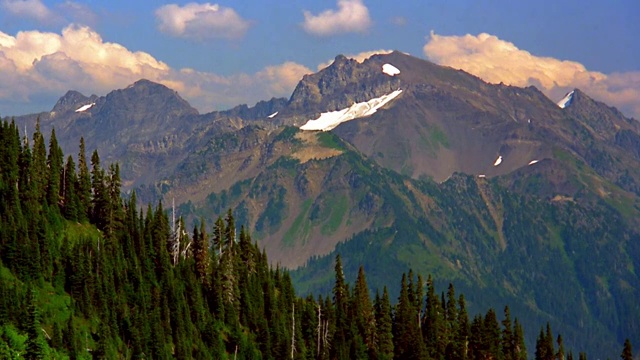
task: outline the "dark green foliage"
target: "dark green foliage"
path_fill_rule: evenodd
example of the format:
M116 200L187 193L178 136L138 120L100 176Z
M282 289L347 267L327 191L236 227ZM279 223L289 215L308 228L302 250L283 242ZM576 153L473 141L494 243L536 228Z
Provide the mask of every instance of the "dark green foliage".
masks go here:
M386 287L384 287L382 297L380 298L377 292L374 307L375 305L376 337L376 345L375 352L378 359L385 359L389 360L393 358L394 352L392 310L388 292Z
M48 156L38 129L32 147L20 141L15 125L3 121L0 134L0 182L0 358L14 358L19 353L30 359L58 358L193 359L490 359L526 360L524 332L517 318L512 325L509 307L501 321L492 309L469 320L464 295L457 296L452 283L440 296L430 275L425 283L420 275L403 274L397 304L392 307L387 287L372 303L364 266L335 256L333 297L297 297L288 270L273 268L242 225L238 234L233 211L217 219L210 230L203 218L190 236L185 232L183 218L171 224L162 204L139 212L135 193L127 200L120 199L120 166L113 164L103 171L97 151L93 153L90 174L85 162L83 141L77 169L71 156L64 162L53 132ZM538 337L536 359L563 358L565 345L560 335L556 340L559 350L555 350L550 324ZM352 289L345 277L345 269L358 269ZM396 224L404 242L415 234ZM622 356L624 360L632 358L631 345L627 340ZM385 240L394 228L373 234Z
M26 327L27 338L25 358L31 360L40 359L44 359L44 351L42 341L40 318L40 315L38 307L36 303L36 295L34 289L29 289L27 316Z

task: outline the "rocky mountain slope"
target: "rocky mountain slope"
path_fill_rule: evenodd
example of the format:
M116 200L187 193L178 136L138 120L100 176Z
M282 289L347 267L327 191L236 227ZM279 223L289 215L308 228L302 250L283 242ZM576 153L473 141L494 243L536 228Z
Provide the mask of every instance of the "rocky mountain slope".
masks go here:
M276 263L297 269L293 275L299 288L323 292L331 285L331 262L336 252L341 253L348 278L363 264L373 288L395 281L408 268L456 283L456 288L479 295L469 301L473 310L510 303L530 325L552 321L568 342L595 355L615 352L625 337L638 338L640 267L640 128L637 122L576 89L562 108L533 87L523 88L488 84L469 74L396 52L373 56L361 63L339 55L329 67L303 78L289 99L272 99L249 107L242 105L227 111L199 114L169 88L143 80L99 98L69 91L50 112L16 118L20 126L33 127L38 115L44 132L55 126L57 137L67 152L75 154L80 135L85 137L88 149L97 148L105 161L120 161L125 185L145 201L176 201L178 214L187 218L189 225L204 219L210 224L229 207ZM304 131L307 121L324 119L338 125L330 131ZM396 98L381 100L395 92ZM527 329L533 335L540 329Z

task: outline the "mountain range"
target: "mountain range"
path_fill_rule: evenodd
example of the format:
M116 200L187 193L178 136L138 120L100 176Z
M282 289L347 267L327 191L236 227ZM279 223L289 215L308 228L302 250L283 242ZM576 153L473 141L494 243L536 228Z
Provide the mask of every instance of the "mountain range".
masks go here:
M394 282L407 269L432 274L444 283L452 282L467 295L471 310L503 307L507 302L524 324L552 323L567 343L596 357L616 353L625 338L640 339L640 232L640 124L576 88L557 104L537 89L486 83L471 74L425 61L400 52L370 57L361 62L338 55L330 66L302 78L289 99L280 98L202 115L171 89L144 79L101 97L68 91L49 112L15 117L18 127L34 128L37 118L45 135L53 129L64 153L76 154L81 135L88 150L98 149L103 162L120 162L124 188L136 193L141 202L176 202L176 212L191 224L206 221L208 225L229 208L275 262L294 270L292 276L299 290L327 293L331 287L334 254L341 253L346 277L352 282L359 266L364 265L372 289ZM524 329L532 337L539 328Z

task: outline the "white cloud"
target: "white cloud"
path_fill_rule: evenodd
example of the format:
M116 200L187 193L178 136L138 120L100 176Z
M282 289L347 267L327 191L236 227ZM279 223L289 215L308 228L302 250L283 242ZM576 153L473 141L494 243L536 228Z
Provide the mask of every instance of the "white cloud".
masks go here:
M535 85L554 101L559 100L568 89L579 88L594 98L617 107L626 114L640 119L640 72L606 74L588 70L579 62L555 59L551 57L543 57L534 55L517 47L513 43L500 39L493 35L482 33L476 36L468 34L463 36L442 36L432 32L423 50L426 57L437 63L466 71L492 83L503 83L519 86Z
M39 24L56 25L60 25L72 23L87 25L93 25L97 23L98 17L89 6L69 0L59 3L50 8L45 5L41 0L0 0L0 7L13 17L26 18L36 20Z
M317 15L313 15L308 11L304 11L304 19L303 27L305 31L311 34L319 36L328 36L341 33L356 32L362 33L367 31L372 23L370 18L368 9L361 0L337 0L338 10L326 10Z
M381 50L375 50L362 52L357 54L348 54L344 56L350 59L353 59L360 63L361 63L365 60L374 55L381 54L388 54L392 52L392 50L379 49ZM334 62L334 58L318 65L316 70L320 70L329 66Z
M157 9L155 13L158 25L160 31L176 36L201 40L215 38L223 38L230 39L241 38L250 26L250 22L242 18L231 8L223 7L217 4L203 3L189 3L183 6L175 4L164 5Z
M56 99L72 88L86 94L105 94L112 90L124 87L142 78L161 83L177 91L202 112L226 108L243 103L251 104L274 97L289 96L302 76L312 71L299 64L291 62L270 66L253 74L238 74L226 76L189 69L172 69L165 63L144 52L134 52L117 43L105 42L98 33L88 27L73 25L64 29L61 34L35 31L19 32L15 37L0 31L0 107L4 108L2 115L7 115L7 108L30 108L29 113L51 108ZM34 110L33 104L46 98L46 105Z
M41 21L49 21L54 17L53 13L39 0L2 0L2 8L12 15L20 17L30 18Z

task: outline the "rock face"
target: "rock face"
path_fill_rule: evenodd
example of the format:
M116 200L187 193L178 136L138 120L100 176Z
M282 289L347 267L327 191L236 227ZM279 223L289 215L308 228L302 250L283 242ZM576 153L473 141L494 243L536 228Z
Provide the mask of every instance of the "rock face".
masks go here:
M305 75L294 91L288 103L286 114L310 114L343 109L354 103L364 102L392 92L398 89L400 82L398 78L392 77L383 73L381 64L373 58L367 59L361 64L355 60L339 55L331 65L315 74Z
M640 295L640 231L640 129L638 122L574 89L571 101L563 109L534 87L522 88L489 84L470 74L396 52L373 56L361 63L339 55L327 68L303 78L289 99L274 99L201 115L170 88L144 80L100 98L69 91L50 112L17 118L18 125L32 129L38 115L46 136L53 126L66 153L76 154L79 137L84 136L89 151L97 148L104 162L120 161L126 191L135 188L143 202L176 199L179 214L190 221L201 216L210 219L232 207L237 219L268 252L270 260L292 268L308 265L293 274L299 286L318 291L326 290L334 251L342 253L347 277L364 264L372 288L397 280L408 268L447 281L456 281L456 287L476 297L467 299L478 308L510 304L512 311L532 317L525 323L555 322L564 339L583 339L575 348L611 354L622 338L639 336L637 299ZM310 119L397 91L403 92L371 115L342 123L330 132L299 130ZM382 71L387 63L399 71ZM539 328L525 330L534 335Z

